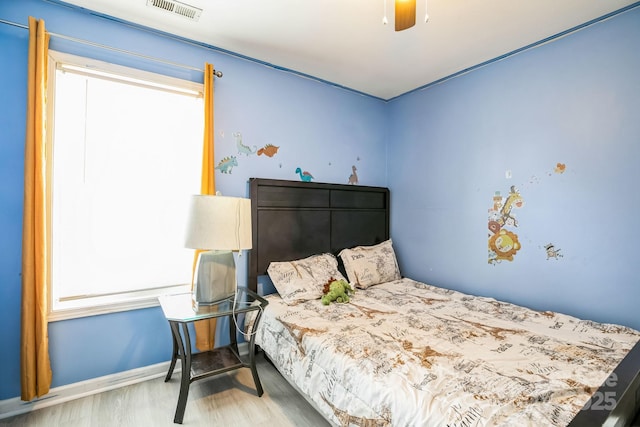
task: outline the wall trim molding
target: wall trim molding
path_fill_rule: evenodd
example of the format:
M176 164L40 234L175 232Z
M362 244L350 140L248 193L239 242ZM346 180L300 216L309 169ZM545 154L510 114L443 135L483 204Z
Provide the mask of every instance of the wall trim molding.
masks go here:
M168 370L170 361L160 363L78 382L53 388L47 395L28 402L23 401L18 397L7 399L0 401L0 420L62 403L115 389L165 376ZM238 343L238 350L243 356L248 354L248 343ZM181 364L178 359L173 375L181 374Z

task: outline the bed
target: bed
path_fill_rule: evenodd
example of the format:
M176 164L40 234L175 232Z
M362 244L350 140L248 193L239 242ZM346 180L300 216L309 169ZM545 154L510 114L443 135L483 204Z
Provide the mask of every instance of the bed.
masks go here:
M389 234L389 192L387 188L272 180L253 178L251 182L253 248L249 260L249 286L270 300L255 335L256 343L279 371L331 424L345 426L483 426L487 425L552 426L634 425L640 399L640 332L622 326L593 322L558 313L537 311L485 297L468 295L400 277ZM347 304L322 305L317 293L318 282L334 280L338 276L352 278L361 285ZM270 294L267 272L280 287L280 293Z

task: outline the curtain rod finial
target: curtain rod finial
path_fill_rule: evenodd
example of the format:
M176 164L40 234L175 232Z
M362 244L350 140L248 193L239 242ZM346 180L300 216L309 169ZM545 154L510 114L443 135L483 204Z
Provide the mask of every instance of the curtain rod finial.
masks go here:
M224 75L223 74L221 71L214 70L213 74L217 77L220 78Z

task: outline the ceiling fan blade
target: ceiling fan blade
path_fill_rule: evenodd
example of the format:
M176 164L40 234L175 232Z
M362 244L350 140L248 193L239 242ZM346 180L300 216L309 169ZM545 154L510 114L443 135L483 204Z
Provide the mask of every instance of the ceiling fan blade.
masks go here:
M401 31L409 28L415 25L416 19L416 0L395 0L395 31Z

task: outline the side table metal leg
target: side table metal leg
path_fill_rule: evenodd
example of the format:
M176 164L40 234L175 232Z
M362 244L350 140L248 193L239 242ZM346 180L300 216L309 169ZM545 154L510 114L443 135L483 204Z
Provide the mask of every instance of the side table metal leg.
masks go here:
M180 339L179 332L178 328L173 326L173 322L169 321L169 325L171 330L172 342L173 346L171 363L168 371L164 381L167 382L170 380L175 367L178 354L178 340ZM176 335L177 332L177 337Z
M260 398L263 394L263 389L257 372L255 360L255 334L252 333L249 342L249 359L250 367L256 388L257 394ZM258 323L260 319L259 313L255 321L254 325Z
M181 357L182 367L179 397L174 419L174 423L182 424L183 419L189 392L189 387L191 380L191 346L187 323L182 323L184 342L181 338L178 342L179 350ZM174 328L175 332L180 336L177 324L172 324L172 328Z

